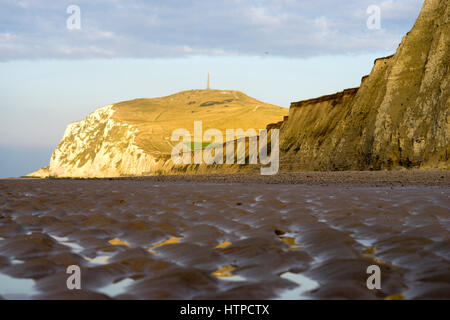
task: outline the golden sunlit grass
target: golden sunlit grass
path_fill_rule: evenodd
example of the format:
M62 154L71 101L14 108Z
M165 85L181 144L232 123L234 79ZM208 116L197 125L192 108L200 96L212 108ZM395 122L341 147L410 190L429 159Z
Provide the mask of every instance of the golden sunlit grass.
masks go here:
M115 238L108 241L108 242L113 245L118 245L130 247L130 244L117 238Z
M211 128L219 129L225 135L225 129L241 129L246 130L252 128L256 130L265 129L267 124L281 121L288 113L288 109L262 102L250 97L239 91L221 90L190 90L181 92L165 97L149 99L136 99L115 104L113 118L121 122L130 124L139 129L136 141L137 145L149 153L169 154L176 143L170 141L171 134L175 129L184 128L188 130L193 134L194 121L203 121L203 132Z

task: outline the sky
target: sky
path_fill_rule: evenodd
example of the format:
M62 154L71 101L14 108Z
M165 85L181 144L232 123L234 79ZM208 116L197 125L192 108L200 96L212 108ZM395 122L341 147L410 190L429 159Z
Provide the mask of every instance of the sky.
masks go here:
M412 28L424 0L191 0L153 0L149 1L129 0L91 0L87 1L33 0L0 0L0 177L21 176L48 164L52 151L57 146L68 123L83 119L98 107L129 99L164 96L183 90L205 88L207 73L211 72L211 87L218 89L240 90L257 99L285 107L293 102L339 91L346 88L359 86L362 75L370 73L374 59L394 53L402 38Z

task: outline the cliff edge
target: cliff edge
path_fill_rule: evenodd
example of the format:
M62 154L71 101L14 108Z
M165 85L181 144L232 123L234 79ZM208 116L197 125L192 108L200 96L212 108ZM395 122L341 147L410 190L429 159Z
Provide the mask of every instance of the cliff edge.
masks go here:
M369 76L362 79L361 87L344 91L340 93L306 101L292 103L288 120L281 123L281 168L288 171L303 170L370 170L391 169L396 167L449 169L450 143L450 96L449 92L450 34L449 18L450 8L446 0L426 0L419 16L413 28L404 38L393 56L377 59Z

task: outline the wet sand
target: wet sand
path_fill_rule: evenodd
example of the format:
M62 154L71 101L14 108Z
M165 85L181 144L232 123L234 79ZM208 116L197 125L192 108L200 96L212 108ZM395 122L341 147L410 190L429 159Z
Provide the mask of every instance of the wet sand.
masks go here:
M199 177L160 177L139 179L101 180L48 180L30 179L0 180L0 296L7 299L302 299L450 299L450 191L448 172L436 172L426 178L416 175L407 180L391 175L389 179L379 174L356 183L357 175L343 175L343 181L307 173L276 178L254 178L242 183L237 176L213 176L203 180ZM68 291L66 266L78 264L82 271L82 291ZM381 266L382 290L370 290L366 288L367 267L374 264Z
M411 185L434 186L450 186L450 171L400 170L395 171L347 171L325 172L282 172L276 175L270 176L263 176L258 173L220 174L171 175L155 176L133 177L123 177L108 179L111 180L143 180L151 182L203 182L226 183L238 183L288 184L321 185L346 185L355 186L359 185L372 186L398 186ZM19 178L11 178L16 181ZM90 180L99 180L97 179L87 179ZM33 179L31 178L22 178L25 179Z

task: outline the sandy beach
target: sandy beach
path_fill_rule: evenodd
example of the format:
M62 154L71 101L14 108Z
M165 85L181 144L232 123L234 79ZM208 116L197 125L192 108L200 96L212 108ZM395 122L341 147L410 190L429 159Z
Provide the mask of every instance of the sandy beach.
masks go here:
M450 188L448 172L398 172L314 173L283 174L275 177L243 176L179 176L124 179L70 180L8 179L0 180L0 297L7 299L422 299L450 299ZM68 265L79 265L82 271L82 290L70 291L66 286ZM370 290L366 287L367 267L374 264L379 265L382 273L382 290Z
M275 175L264 176L259 174L212 174L204 175L200 174L190 175L171 175L140 177L116 178L122 180L142 180L154 182L201 182L224 183L240 183L285 184L324 185L370 186L406 186L411 185L434 186L450 186L450 171L404 170L398 170L396 171L346 171L324 172L317 171L313 172L282 172Z

